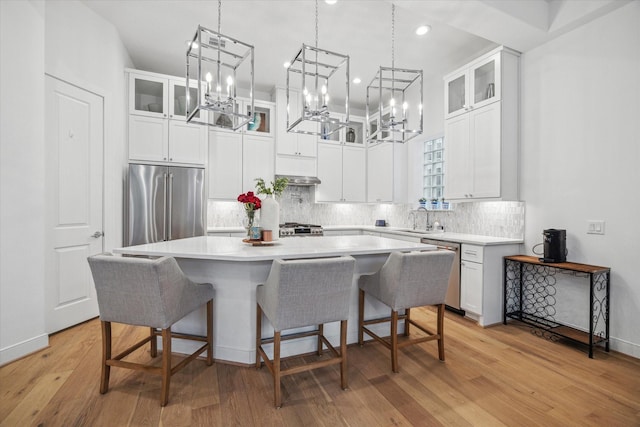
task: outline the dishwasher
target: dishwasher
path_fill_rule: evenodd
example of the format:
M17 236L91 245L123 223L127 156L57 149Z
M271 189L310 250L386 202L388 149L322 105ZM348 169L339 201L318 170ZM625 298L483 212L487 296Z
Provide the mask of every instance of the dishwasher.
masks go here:
M460 255L461 246L459 243L422 238L420 243L430 244L435 246L439 249L444 249L453 251L455 254L452 266L447 293L445 299L445 304L447 309L461 315L465 315L465 311L460 308L460 273L461 253Z

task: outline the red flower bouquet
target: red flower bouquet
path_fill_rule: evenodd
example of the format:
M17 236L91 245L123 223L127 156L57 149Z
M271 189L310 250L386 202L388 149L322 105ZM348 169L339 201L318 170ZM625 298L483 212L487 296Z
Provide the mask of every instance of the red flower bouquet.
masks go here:
M248 236L250 233L250 229L254 223L255 211L261 208L261 200L250 191L244 194L240 194L237 199L240 202L244 204L245 211L248 219L247 232Z

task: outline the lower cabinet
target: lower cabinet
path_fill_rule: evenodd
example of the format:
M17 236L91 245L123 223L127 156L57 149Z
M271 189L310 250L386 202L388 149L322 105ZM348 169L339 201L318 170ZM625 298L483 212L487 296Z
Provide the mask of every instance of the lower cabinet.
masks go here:
M223 200L235 200L239 194L249 191L255 191L255 178L262 178L269 184L274 178L274 143L272 138L227 131L210 131L209 140L209 198Z
M462 309L480 315L482 314L483 268L483 264L466 260L461 260L461 285L460 304Z
M461 244L461 251L460 305L462 309L466 311L467 316L477 320L479 325L486 326L502 322L503 302L503 257L520 253L520 244L490 245L483 246L466 244Z

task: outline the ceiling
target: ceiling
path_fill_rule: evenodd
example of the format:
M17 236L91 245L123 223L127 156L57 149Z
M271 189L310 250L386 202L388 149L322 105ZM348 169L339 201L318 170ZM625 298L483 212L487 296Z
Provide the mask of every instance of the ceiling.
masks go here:
M395 66L405 68L423 69L426 79L438 79L479 54L501 44L523 52L537 46L549 39L627 2L623 0L397 0L395 17ZM115 26L137 69L184 77L186 44L193 36L198 24L216 31L218 19L218 2L199 0L82 0L85 4ZM222 4L221 33L255 46L255 82L257 91L269 93L275 84L284 86L286 73L282 63L291 59L304 43L315 45L315 3L311 0L224 0ZM361 85L351 85L351 95L356 107L363 107L366 87L380 66L391 66L391 2L383 0L340 0L332 6L319 0L319 48L349 55L351 76L362 78ZM426 36L416 36L415 31L419 25L431 25L431 30Z

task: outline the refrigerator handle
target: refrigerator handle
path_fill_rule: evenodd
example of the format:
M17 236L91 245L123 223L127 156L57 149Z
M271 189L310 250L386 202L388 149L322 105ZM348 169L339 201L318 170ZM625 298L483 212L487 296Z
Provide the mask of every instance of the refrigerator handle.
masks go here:
M168 231L167 236L167 240L172 240L172 218L173 186L173 182L174 174L169 172L169 185L168 189L169 199L169 204L167 212L168 219L167 222Z
M163 207L165 214L165 222L163 225L163 236L162 240L165 241L167 240L167 226L166 222L167 204L167 195L168 179L168 175L165 171L165 173L163 173L164 187L163 203Z

